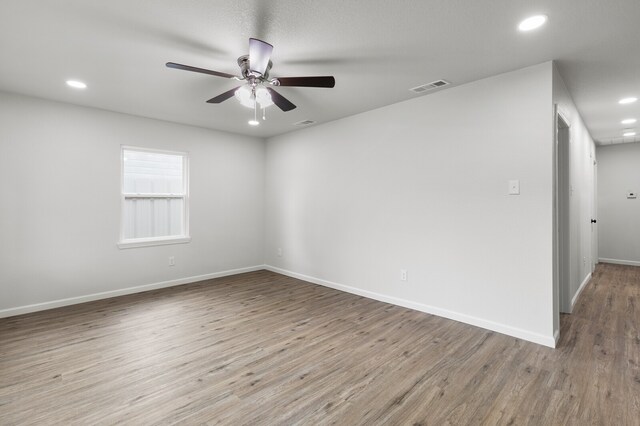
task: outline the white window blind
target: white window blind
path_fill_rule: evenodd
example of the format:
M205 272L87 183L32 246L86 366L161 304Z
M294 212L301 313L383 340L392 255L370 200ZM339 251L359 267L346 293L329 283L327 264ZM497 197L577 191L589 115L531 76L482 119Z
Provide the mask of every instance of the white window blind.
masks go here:
M120 247L151 245L164 243L187 242L189 238L188 231L188 159L186 153L168 152L129 147L122 147L122 223Z

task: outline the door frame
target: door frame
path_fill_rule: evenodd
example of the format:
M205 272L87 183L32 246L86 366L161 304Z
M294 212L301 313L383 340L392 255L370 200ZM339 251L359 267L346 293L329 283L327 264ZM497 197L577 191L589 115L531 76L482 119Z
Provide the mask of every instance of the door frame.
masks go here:
M559 334L560 323L559 318L560 312L567 312L566 307L571 305L567 301L569 293L569 281L564 282L560 277L570 278L570 240L569 236L570 230L570 215L568 210L570 206L570 172L569 147L571 139L571 124L566 113L559 108L558 104L554 104L553 123L554 134L553 149L553 265L553 283L554 291L553 295L554 313L554 333ZM569 181L569 187L566 194L560 190L560 165L561 161L566 168L566 176ZM560 130L566 126L568 130L568 137L566 151L566 155L562 156L560 152ZM560 210L562 195L568 198L561 204L567 210L564 215ZM559 126L562 121L563 127Z
M596 153L596 149L594 145L592 153L592 192L593 195L592 200L591 218L596 220L596 223L591 222L591 234L592 258L591 273L595 271L596 266L599 262L598 253L598 225L597 221L598 215L598 202L597 179L598 174Z

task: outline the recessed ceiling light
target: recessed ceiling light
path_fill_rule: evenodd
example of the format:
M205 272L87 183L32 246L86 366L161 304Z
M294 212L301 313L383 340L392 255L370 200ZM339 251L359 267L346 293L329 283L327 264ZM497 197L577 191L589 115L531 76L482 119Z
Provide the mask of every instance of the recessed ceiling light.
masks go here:
M634 131L628 131L622 134L624 135L622 136L627 137L631 137L636 135L636 132Z
M68 86L74 88L79 89L83 89L87 88L87 85L83 82L75 80L67 80L66 83Z
M624 98L620 100L619 99L619 104L628 104L633 103L637 101L637 98L635 97L627 97L629 98Z
M628 118L630 119L625 119L621 121L621 124L631 124L636 123L637 120L634 118Z
M519 30L524 32L533 30L540 27L545 24L548 19L546 15L536 15L525 19L525 20L521 21L518 27Z
M248 124L252 126L256 126L259 125L259 121L255 120L250 120L249 119Z

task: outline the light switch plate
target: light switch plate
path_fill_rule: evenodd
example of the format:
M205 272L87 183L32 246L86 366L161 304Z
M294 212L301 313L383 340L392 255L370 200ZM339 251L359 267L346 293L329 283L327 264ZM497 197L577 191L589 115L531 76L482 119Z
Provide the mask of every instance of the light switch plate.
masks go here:
M520 195L520 185L519 180L510 180L508 181L509 195Z

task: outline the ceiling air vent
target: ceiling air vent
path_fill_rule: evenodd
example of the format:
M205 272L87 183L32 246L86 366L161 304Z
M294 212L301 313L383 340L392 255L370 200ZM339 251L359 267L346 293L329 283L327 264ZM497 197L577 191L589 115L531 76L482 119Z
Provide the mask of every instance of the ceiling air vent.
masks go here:
M416 93L423 93L429 91L446 86L450 84L448 81L442 80L438 80L433 82L412 88L410 90Z
M293 124L295 125L293 126L305 126L310 125L315 123L315 121L311 120L304 120Z

